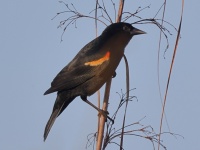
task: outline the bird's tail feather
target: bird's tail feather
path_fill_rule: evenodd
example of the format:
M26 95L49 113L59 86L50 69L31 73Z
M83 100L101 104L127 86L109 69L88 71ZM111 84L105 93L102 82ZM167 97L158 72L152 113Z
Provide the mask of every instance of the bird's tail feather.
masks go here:
M59 91L54 105L53 111L46 125L44 133L44 141L45 141L56 119L71 102L75 97L71 97L67 96L70 95L66 92L63 92L59 93Z
M45 141L51 129L51 128L53 125L60 111L61 110L57 110L53 112L52 113L49 120L48 121L45 128L44 137L44 141Z

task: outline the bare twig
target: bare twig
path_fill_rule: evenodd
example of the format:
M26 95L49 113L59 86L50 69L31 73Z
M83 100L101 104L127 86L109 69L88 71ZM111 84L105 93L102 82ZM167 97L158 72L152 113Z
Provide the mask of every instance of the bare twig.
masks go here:
M160 30L159 41L158 49L158 53L157 57L158 55L157 60L157 69L158 79L157 77L158 81L158 86L160 98L162 106L162 107L164 106L162 101L162 97L160 83L160 75L159 71L160 72L159 70L160 66L159 67L160 63L159 64L160 60L160 51L162 36L162 30ZM161 25L163 26L164 21L163 21L165 16L166 4L166 0L164 0L164 2L160 9L159 8L158 13L164 5L164 7L162 16ZM160 136L159 134L158 141L159 141L158 144L158 150L159 150L160 146ZM160 129L162 125L163 124L160 124ZM158 14L157 12L156 16ZM165 117L166 119L168 118L166 117ZM168 127L169 129L169 126Z
M111 18L108 13L104 3L104 0L102 0L103 8L103 10L109 19L109 22L112 23L113 23Z
M125 55L124 56L123 55L126 66L126 89L127 93L126 98L127 99L125 109L123 121L121 134L120 149L121 150L122 150L123 144L123 138L125 126L126 118L127 107L128 105L129 91L130 87L129 82L129 70L128 61Z
M129 136L129 135L142 138L144 139L148 139L152 143L154 150L155 150L155 144L153 143L158 143L160 142L160 144L165 150L166 148L166 146L165 145L161 143L161 142L163 142L158 140L159 134L156 134L153 129L150 125L146 126L143 126L140 122L143 118L137 122L124 126L124 136ZM112 141L116 138L121 138L121 128L117 130L113 129L112 131L114 132L110 132L107 136L106 134L104 145L103 150L104 150L109 143L116 143ZM181 135L169 132L164 132L160 134L168 134L173 135L176 139L178 135L179 136L183 138ZM142 128L127 130L128 126L129 128L132 127L132 128L136 125L138 125ZM116 144L118 145L120 149L124 149L123 148L120 144Z
M91 146L93 146L93 150L94 148L97 135L97 133L92 133L87 136L87 140L86 149Z
M114 10L115 16L115 21L116 19L116 11L115 2L114 4L113 0L111 0Z
M63 1L59 1L59 2L64 4L65 5L67 10L66 11L58 12L52 19L52 20L56 18L59 15L66 13L71 14L71 16L64 20L60 21L60 25L59 23L58 28L60 28L64 26L63 32L61 36L61 41L63 41L63 39L62 39L65 32L68 26L74 24L76 28L76 23L78 19L82 18L86 18L93 19L97 21L102 23L103 24L107 26L106 23L99 19L98 18L97 16L93 17L94 16L85 15L81 13L77 10L73 4L70 5L70 6L64 2Z
M126 14L128 15L122 19L123 21L124 22L128 20L129 18L134 17L141 19L143 19L139 16L137 16L138 13L148 8L150 8L150 5L147 6L143 8L139 7L138 8L134 13L128 12L123 12L123 15Z
M170 68L167 82L165 94L164 98L164 102L163 104L161 117L160 124L160 130L159 132L161 133L162 131L163 115L164 117L165 108L167 97L168 91L170 80L171 75L174 62L175 58L178 45L179 39L180 39L180 35L182 20L184 5L184 0L182 0L182 4L181 17L178 30L176 41L174 49L174 53L173 54ZM161 134L160 134L159 133L159 138L158 140L159 142L158 146L158 150L159 150L160 146L160 142Z
M165 50L169 48L169 42L168 38L167 33L171 35L170 31L165 27L158 22L159 20L160 22L160 19L150 18L148 19L142 19L131 24L152 24L157 26L160 30L164 36L166 40L167 44Z

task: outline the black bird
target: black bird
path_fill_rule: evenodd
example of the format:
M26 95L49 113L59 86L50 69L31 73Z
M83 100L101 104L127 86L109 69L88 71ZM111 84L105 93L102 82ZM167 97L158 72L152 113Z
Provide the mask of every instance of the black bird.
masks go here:
M44 93L44 95L52 93L57 91L57 96L50 119L49 119L45 128L44 137L44 141L45 141L55 120L74 99L78 96L83 100L91 105L97 109L99 109L87 100L87 96L89 96L93 94L103 86L105 82L115 74L115 71L120 61L124 54L124 50L126 46L134 35L144 34L145 32L133 27L131 24L127 23L119 22L121 23L114 23L109 26L103 31L101 35L90 42L82 48L70 63L61 70L51 83L51 87Z

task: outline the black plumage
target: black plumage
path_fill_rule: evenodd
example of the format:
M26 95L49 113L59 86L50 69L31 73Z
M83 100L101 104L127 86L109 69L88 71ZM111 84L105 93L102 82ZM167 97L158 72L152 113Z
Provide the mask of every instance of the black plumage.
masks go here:
M77 96L81 96L84 101L87 101L87 97L93 94L102 87L105 82L115 74L115 71L120 61L124 54L124 50L126 46L134 35L140 34L144 34L145 32L135 28L130 24L120 22L122 23L116 23L112 24L105 29L100 36L93 40L83 47L69 64L61 70L51 83L51 87L43 94L45 95L53 92L57 92L57 97L53 109L52 113L48 122L45 129L44 136L45 141L51 128L55 120L63 111Z

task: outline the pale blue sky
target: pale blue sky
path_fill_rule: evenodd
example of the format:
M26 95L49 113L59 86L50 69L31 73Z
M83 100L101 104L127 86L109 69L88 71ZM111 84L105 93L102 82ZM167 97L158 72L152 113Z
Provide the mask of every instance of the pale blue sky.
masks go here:
M78 98L72 103L56 121L45 143L43 137L44 128L49 117L56 97L56 93L45 96L42 95L50 86L51 81L55 76L75 55L83 46L95 37L94 21L83 19L79 20L76 29L72 26L69 27L63 37L63 42L60 43L60 38L62 33L62 29L57 29L60 20L65 18L65 15L59 17L52 21L51 18L58 12L64 10L64 7L56 1L26 1L28 0L10 1L2 0L0 3L0 66L1 70L0 77L0 116L1 120L0 125L0 149L5 150L52 150L57 149L61 150L72 149L77 150L84 149L87 142L87 135L96 131L97 112ZM170 135L163 136L164 144L169 150L182 149L182 150L195 149L200 146L199 139L200 129L200 121L199 117L200 111L200 101L199 97L200 89L200 71L199 67L200 63L199 38L199 13L200 3L196 0L184 2L185 4L181 36L173 70L168 94L168 98L166 106L166 113L171 132L184 136L184 139L178 136L175 138ZM158 89L157 76L157 57L159 34L157 28L151 25L137 25L136 27L147 32L149 34L137 36L133 38L127 47L125 53L129 61L131 82L130 80L131 88L137 88L130 94L137 96L138 100L133 102L129 105L127 117L127 123L136 122L145 116L147 117L140 123L147 125L151 125L157 133L158 132L161 112L161 106ZM160 70L161 88L162 94L164 94L171 56L173 51L176 33L170 26L167 27L174 35L169 37L170 41L170 46L163 59L165 41L163 39L163 45L161 51ZM117 76L113 80L109 110L111 115L118 102L119 96L115 92L125 91L125 85L124 62L122 61L117 70ZM144 7L151 4L151 8L146 10L141 13L144 18L152 17L161 4L157 2L148 0L142 2L138 0L134 1L127 1L125 5L125 10L130 11L134 11L140 6ZM181 0L177 1L167 1L166 20L173 24L177 27L179 23L180 12L181 8ZM135 137L127 137L125 144L125 149L153 149L149 141ZM74 4L78 10L84 13L89 13L94 7L95 2L94 0L87 3L75 1ZM96 104L96 93L87 99ZM122 121L118 120L116 123L116 128L120 127ZM101 25L98 30L99 35L105 27ZM163 131L169 131L164 122ZM109 145L108 149L114 149L117 147Z

